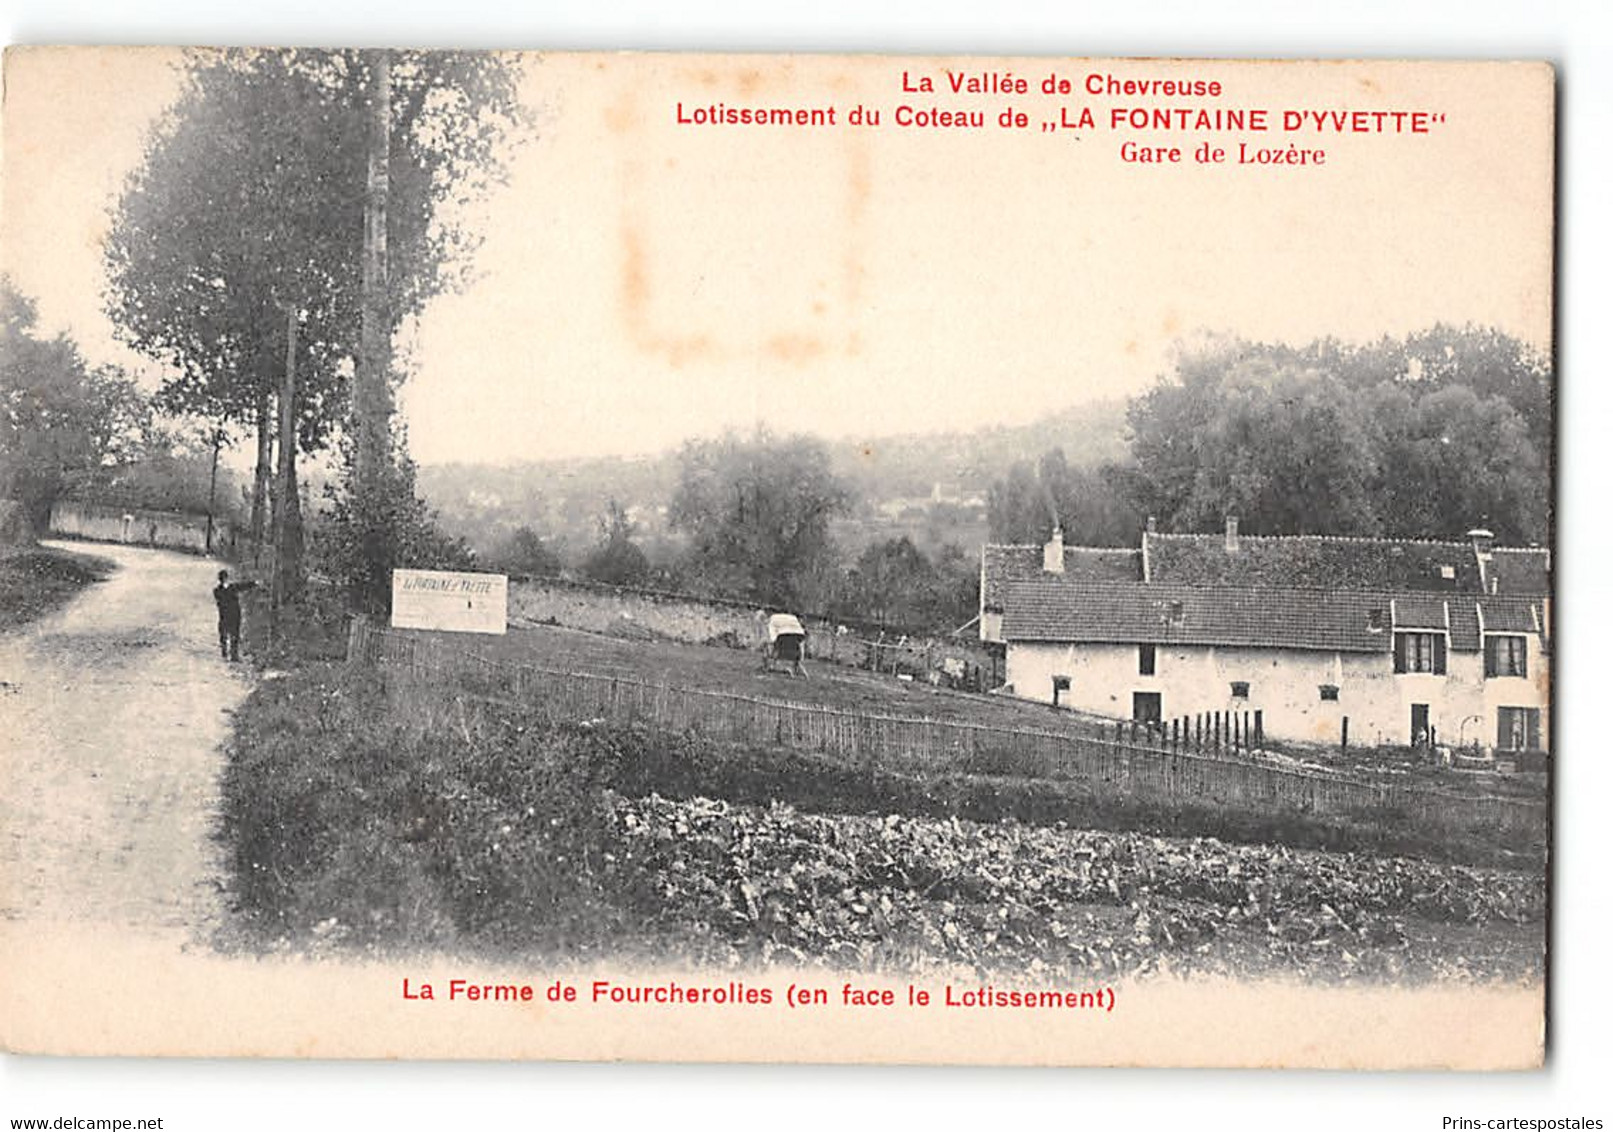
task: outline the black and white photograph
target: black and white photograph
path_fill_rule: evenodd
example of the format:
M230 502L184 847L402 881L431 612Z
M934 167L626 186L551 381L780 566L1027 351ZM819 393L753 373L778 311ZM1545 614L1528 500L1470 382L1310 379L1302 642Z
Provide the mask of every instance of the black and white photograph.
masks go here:
M0 1042L40 1055L1528 1070L1545 1063L1554 856L1558 388L1554 318L1558 75L1547 61L1390 61L547 52L301 47L11 47L5 55L0 518Z

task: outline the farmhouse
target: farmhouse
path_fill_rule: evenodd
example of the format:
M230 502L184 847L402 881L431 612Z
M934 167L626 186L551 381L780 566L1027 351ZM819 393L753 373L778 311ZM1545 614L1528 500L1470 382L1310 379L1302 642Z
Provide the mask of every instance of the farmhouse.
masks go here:
M1489 531L1473 530L1465 542L1302 536L1240 536L1236 518L1228 518L1224 535L1179 535L1145 531L1138 549L1067 547L1057 526L1045 546L986 545L982 553L980 635L1006 650L1006 685L1019 696L1112 717L1160 721L1212 712L1259 713L1262 735L1299 742L1409 745L1424 742L1494 751L1545 751L1549 732L1550 556L1543 548L1497 548Z

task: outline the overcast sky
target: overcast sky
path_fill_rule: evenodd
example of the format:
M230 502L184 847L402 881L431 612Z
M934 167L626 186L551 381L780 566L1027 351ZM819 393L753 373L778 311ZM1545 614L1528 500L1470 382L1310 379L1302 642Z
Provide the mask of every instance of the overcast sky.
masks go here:
M469 290L437 299L403 343L413 363L401 407L420 460L505 460L656 451L692 436L765 422L777 428L863 436L1020 422L1092 398L1137 393L1166 368L1173 343L1202 331L1300 343L1325 334L1358 340L1449 322L1491 324L1546 348L1550 335L1551 95L1544 69L1336 65L1004 63L1033 84L1026 96L958 97L946 92L944 60L589 57L524 57L522 89L538 127L512 155L509 184L468 219L487 234ZM72 333L93 357L126 361L100 311L100 250L108 210L151 122L177 91L174 53L128 50L14 57L8 74L3 262L21 287L38 298L45 327ZM1224 95L1193 104L1218 108L1417 109L1446 114L1427 136L1134 133L1106 129L1113 107L1149 105L1139 97L1041 94L1039 82L1054 73L1079 85L1092 73L1221 81ZM678 105L706 106L878 108L883 125L812 130L678 124ZM1306 169L1195 165L1191 152L1204 141L1326 148L1327 165ZM898 128L893 115L902 106L986 110L988 130ZM1121 161L1121 141L1181 146L1182 164L1146 167ZM1099 128L1043 133L1041 121L1092 108ZM1029 111L1030 130L995 128L1005 107ZM933 79L937 95L903 92L903 74ZM953 69L1002 70L974 60Z

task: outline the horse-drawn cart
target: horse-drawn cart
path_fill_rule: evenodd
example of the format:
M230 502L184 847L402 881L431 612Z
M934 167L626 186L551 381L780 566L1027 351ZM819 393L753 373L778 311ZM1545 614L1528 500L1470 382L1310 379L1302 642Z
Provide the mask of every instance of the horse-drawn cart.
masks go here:
M771 672L775 664L784 663L786 673L806 678L806 672L803 665L807 632L797 616L786 613L774 613L770 615L758 610L757 619L761 630L762 672Z

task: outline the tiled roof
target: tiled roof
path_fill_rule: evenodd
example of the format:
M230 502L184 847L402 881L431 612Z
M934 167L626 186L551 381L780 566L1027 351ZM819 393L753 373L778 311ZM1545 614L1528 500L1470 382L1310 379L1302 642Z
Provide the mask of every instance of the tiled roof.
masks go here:
M1499 548L1493 550L1489 572L1499 594L1514 594L1545 596L1551 593L1550 551L1540 548Z
M1065 571L1063 575L1051 574L1043 570L1043 546L993 545L983 546L982 607L988 609L1001 609L1005 587L1012 582L1031 581L1048 581L1056 584L1091 580L1136 581L1141 579L1141 551L1124 548L1065 547Z
M1480 608L1487 632L1537 632L1541 613L1537 599L1342 590L1166 585L1156 583L1090 582L1015 582L1006 586L1003 638L1010 641L1185 644L1271 647L1353 652L1385 652L1391 648L1394 630L1449 630L1452 651L1473 652L1480 650Z
M1136 582L1089 582L1073 583L1019 582L1006 586L1003 639L1022 641L1241 645L1384 653L1391 648L1386 595L1356 591L1166 585ZM1382 629L1372 630L1369 612L1383 609Z
M1449 629L1450 635L1449 643L1452 650L1459 652L1477 652L1481 646L1477 604L1471 597L1450 600L1448 604L1450 619Z
M1399 595L1392 599L1393 627L1399 629L1423 629L1443 631L1448 627L1448 600L1443 596L1432 596L1420 594ZM1473 604L1470 597L1467 604Z
M1539 611L1532 602L1515 598L1493 597L1481 599L1478 603L1482 611L1484 630L1488 632L1512 632L1521 633L1536 632L1542 627L1539 621Z
M1223 535L1182 535L1145 532L1151 581L1175 584L1282 587L1381 591L1480 592L1477 559L1470 543L1315 536L1239 536L1237 552L1228 553Z
M1005 585L1020 581L1140 581L1145 559L1150 582L1181 585L1376 591L1382 593L1483 594L1476 555L1470 542L1316 536L1239 536L1237 552L1227 553L1224 535L1144 533L1142 550L1066 546L1063 576L1043 572L1041 545L988 545L983 548L982 605L989 609L1001 608ZM1551 591L1550 552L1541 548L1496 548L1487 570L1496 595L1547 596Z
M1543 599L1552 591L1549 551L1536 548L1497 548L1486 566L1489 594L1481 581L1477 554L1472 543L1317 536L1238 536L1236 551L1228 552L1224 535L1180 535L1146 532L1140 550L1066 547L1062 576L1042 570L1042 546L985 546L982 557L982 609L1002 611L1004 640L1220 644L1373 652L1389 650L1395 629L1448 630L1451 649L1468 653L1481 648L1481 629L1492 632L1539 632L1543 627Z

